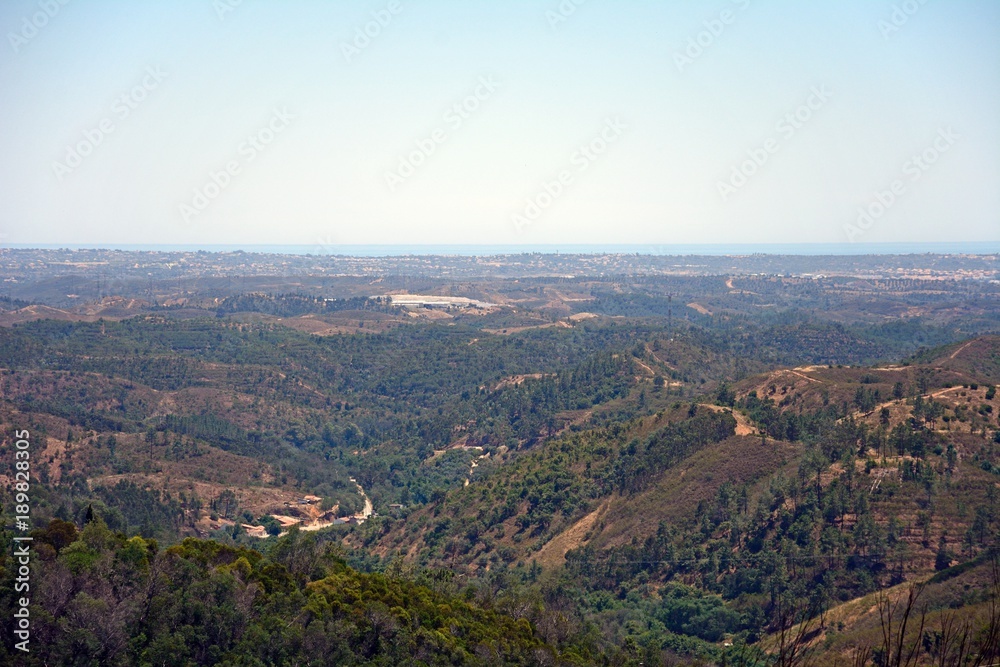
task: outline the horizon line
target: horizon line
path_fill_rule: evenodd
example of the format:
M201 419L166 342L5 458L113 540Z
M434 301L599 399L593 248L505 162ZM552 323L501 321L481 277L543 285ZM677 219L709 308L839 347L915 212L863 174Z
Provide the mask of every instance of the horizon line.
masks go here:
M842 242L766 243L579 243L499 244L495 243L409 244L341 244L197 243L3 243L0 250L53 250L82 251L243 253L250 254L330 257L491 256L535 254L546 255L642 255L653 257L690 256L732 256L755 255L791 256L940 255L985 255L1000 254L1000 241L930 241L846 243Z

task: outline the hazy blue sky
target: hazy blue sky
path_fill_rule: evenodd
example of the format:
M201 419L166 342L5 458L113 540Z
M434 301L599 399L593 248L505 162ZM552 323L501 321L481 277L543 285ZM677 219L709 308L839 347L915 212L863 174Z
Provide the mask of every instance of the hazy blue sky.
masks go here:
M848 242L1000 240L1000 2L939 0L814 2L723 0L708 2L595 0L413 1L197 0L162 2L75 0L4 0L0 7L0 243L703 243Z

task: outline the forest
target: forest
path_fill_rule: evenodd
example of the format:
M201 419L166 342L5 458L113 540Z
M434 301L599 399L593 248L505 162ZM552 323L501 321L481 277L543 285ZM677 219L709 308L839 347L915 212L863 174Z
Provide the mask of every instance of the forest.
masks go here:
M988 665L1000 658L1000 421L1000 337L991 333L995 307L947 318L940 316L965 290L885 296L885 310L899 299L928 306L926 317L872 318L855 283L739 278L747 296L718 278L663 279L621 277L526 280L496 296L471 283L460 293L495 303L522 300L485 311L406 309L358 294L329 297L289 290L221 295L211 302L162 304L138 314L75 319L39 317L0 327L0 383L2 540L30 534L32 652L27 657L4 645L6 663L32 665L519 665ZM15 526L14 433L31 431L31 526ZM13 637L17 567L8 549L0 564L0 625ZM698 290L696 310L674 295L677 286ZM422 288L454 293L456 287L428 279Z

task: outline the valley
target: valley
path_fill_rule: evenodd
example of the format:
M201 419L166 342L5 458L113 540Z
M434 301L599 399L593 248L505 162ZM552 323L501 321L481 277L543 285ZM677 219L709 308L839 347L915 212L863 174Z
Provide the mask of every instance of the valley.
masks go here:
M924 664L959 664L955 647L933 639L966 624L966 648L984 660L997 655L997 537L1000 533L1000 295L995 258L908 258L905 279L855 258L819 261L826 276L802 277L770 258L776 274L754 274L761 258L715 258L704 267L666 273L664 261L619 257L516 258L494 265L474 260L373 259L354 276L329 273L363 260L291 258L326 265L308 273L280 272L239 255L246 274L235 279L212 273L234 256L176 258L108 256L121 267L119 282L107 283L91 262L48 261L57 271L6 249L9 296L0 302L0 423L7 439L24 427L33 433L32 535L37 542L38 624L53 640L50 657L78 651L106 664L161 664L181 631L189 664L223 661L252 654L263 664L293 664L307 639L346 659L368 652L389 662L417 654L458 664L786 664L788 641L807 664L834 665L897 650L885 645L879 610L920 593L911 613L925 624L901 629L898 638ZM16 498L13 449L0 449L0 502L8 513ZM185 631L113 610L145 605L171 610ZM194 618L221 610L229 624L198 640ZM132 263L150 269L144 287L128 278ZM185 258L199 269L167 278ZM195 612L194 590L214 591ZM0 571L9 607L9 559Z

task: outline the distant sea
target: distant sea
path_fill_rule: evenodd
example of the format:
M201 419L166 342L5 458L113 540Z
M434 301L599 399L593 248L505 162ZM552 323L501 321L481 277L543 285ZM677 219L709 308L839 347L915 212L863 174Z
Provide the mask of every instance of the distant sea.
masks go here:
M629 254L673 256L686 255L722 256L763 254L770 255L892 255L915 254L1000 254L1000 241L981 242L941 242L861 243L741 244L562 244L506 245L318 245L213 244L201 245L171 244L3 244L7 248L76 249L113 249L134 251L187 252L198 251L301 255L335 255L361 257L377 257L417 255L488 256L530 253L555 254Z

